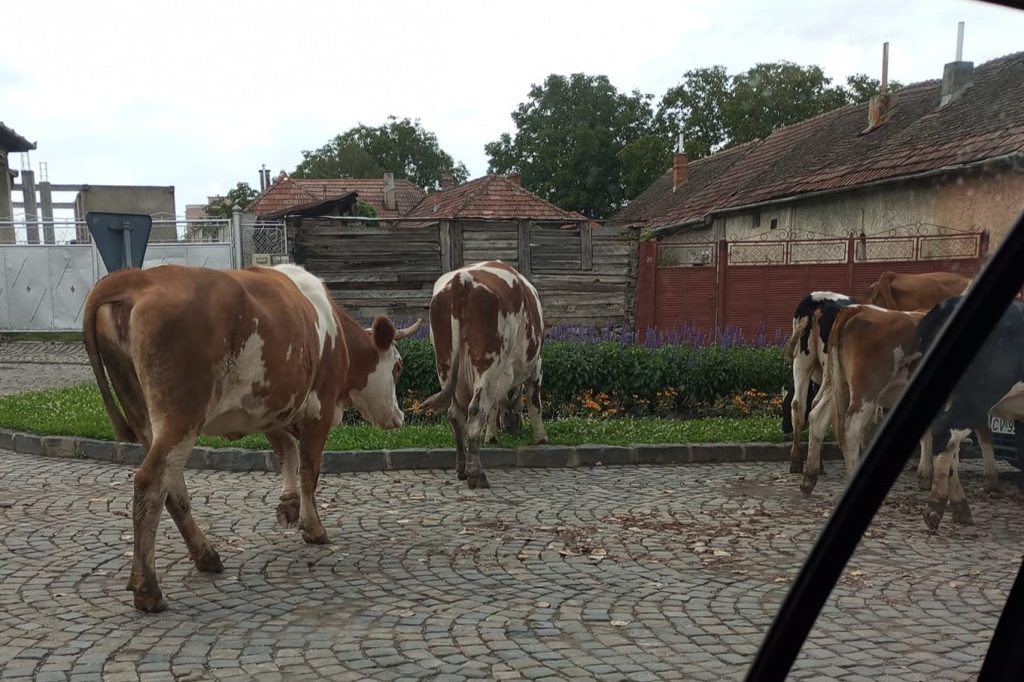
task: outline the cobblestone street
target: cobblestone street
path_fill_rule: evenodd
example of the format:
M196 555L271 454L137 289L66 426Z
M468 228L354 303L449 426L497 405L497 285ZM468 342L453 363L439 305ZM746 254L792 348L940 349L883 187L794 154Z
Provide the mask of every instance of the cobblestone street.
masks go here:
M186 471L197 520L221 554L227 570L218 576L195 572L173 522L164 513L157 545L157 570L170 610L157 616L137 613L126 588L131 556L132 467L88 461L46 458L0 451L0 677L44 680L357 679L738 679L743 675L771 620L842 487L839 463L831 465L813 497L805 499L783 463L491 470L492 490L471 492L449 472L417 471L322 476L318 502L332 545L308 547L295 529L277 528L273 517L281 482L277 474ZM976 675L1024 547L1024 513L1005 463L1003 497L982 493L979 461L968 461L963 475L977 525L959 528L948 518L937 536L926 534L920 513L924 498L909 471L894 490L819 619L791 677L814 679L970 680ZM5 344L0 347L0 394L92 380L79 344Z
M841 485L833 466L814 497L805 500L781 464L755 464L493 471L491 491L469 491L448 472L373 473L322 477L319 504L333 544L307 547L294 529L278 529L273 518L281 481L276 475L187 471L197 520L220 552L227 571L214 577L194 572L174 524L164 515L157 546L157 569L171 610L157 616L136 613L126 588L131 550L131 467L0 453L0 659L4 678L34 675L38 679L236 679L564 678L653 680L739 678L746 669L802 558L816 536ZM1006 482L1007 496L991 499L981 492L979 468L971 461L964 476L977 526L960 528L948 522L935 537L925 533L912 474L904 475L831 598L793 675L819 679L970 679L976 674L1024 546L1022 508Z

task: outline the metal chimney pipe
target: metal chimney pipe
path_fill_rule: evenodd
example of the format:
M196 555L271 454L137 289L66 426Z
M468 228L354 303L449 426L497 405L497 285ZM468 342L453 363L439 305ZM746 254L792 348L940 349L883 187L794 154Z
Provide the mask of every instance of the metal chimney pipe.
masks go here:
M963 51L963 41L965 21L958 22L956 55L956 61L962 61Z
M881 77L880 94L885 96L888 92L888 63L889 43L884 41L883 46L882 75Z

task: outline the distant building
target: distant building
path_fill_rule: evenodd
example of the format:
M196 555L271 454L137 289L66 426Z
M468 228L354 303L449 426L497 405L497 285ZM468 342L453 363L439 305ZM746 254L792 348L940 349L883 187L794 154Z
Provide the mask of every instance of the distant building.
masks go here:
M36 144L27 140L12 129L0 122L0 221L9 221L13 219L12 192L13 182L18 173L10 168L9 161L9 154L27 152L36 149ZM14 243L14 229L0 229L0 243Z
M75 197L74 208L76 221L84 221L87 212L97 212L130 213L148 215L153 218L154 224L149 241L176 241L178 237L175 221L176 216L174 186L83 185ZM90 241L87 228L79 228L77 238L81 241Z

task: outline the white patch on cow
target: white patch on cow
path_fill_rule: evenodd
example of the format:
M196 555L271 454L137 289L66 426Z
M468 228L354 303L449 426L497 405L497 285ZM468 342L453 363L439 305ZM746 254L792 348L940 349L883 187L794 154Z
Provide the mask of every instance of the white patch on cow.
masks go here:
M991 415L1002 418L1007 421L1024 418L1024 382L1017 382L1006 394L991 410Z
M285 360L289 362L293 347L291 343L289 343L288 348L287 346Z
M382 428L399 428L404 422L404 415L397 401L394 379L394 368L401 356L393 344L386 352L379 353L376 368L370 373L365 388L351 391L351 402L365 419Z
M306 419L310 421L315 421L319 419L322 408L321 402L316 391L310 391L306 398L302 411Z
M828 300L837 302L851 300L849 296L842 294L829 291L816 291L811 292L810 296L813 301L823 301Z
M322 281L302 268L292 264L280 264L273 268L290 278L300 291L309 301L315 309L317 316L317 333L320 353L323 353L326 338L330 337L333 345L338 333L338 328L334 313L334 309Z
M260 386L265 383L266 369L263 358L264 342L258 331L258 327L243 344L237 356L224 356L217 370L216 385L220 387L219 398L207 409L204 431L213 434L241 434L262 430L268 417L264 403L253 395L253 385Z
M431 294L435 296L448 285L466 269L464 267L463 269L449 272L443 275L436 281Z

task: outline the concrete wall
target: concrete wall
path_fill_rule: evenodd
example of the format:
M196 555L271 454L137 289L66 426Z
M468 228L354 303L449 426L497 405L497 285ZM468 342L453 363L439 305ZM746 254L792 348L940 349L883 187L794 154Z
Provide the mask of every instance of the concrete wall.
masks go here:
M10 220L13 214L12 210L12 198L11 179L8 170L8 154L6 150L0 148L0 221L6 220Z
M121 186L87 185L75 197L75 212L76 220L84 220L85 214L89 211L144 214L152 216L156 219L173 219L176 214L175 207L174 186ZM150 241L169 241L177 239L174 226L159 227L154 227ZM87 232L84 238L88 239Z

